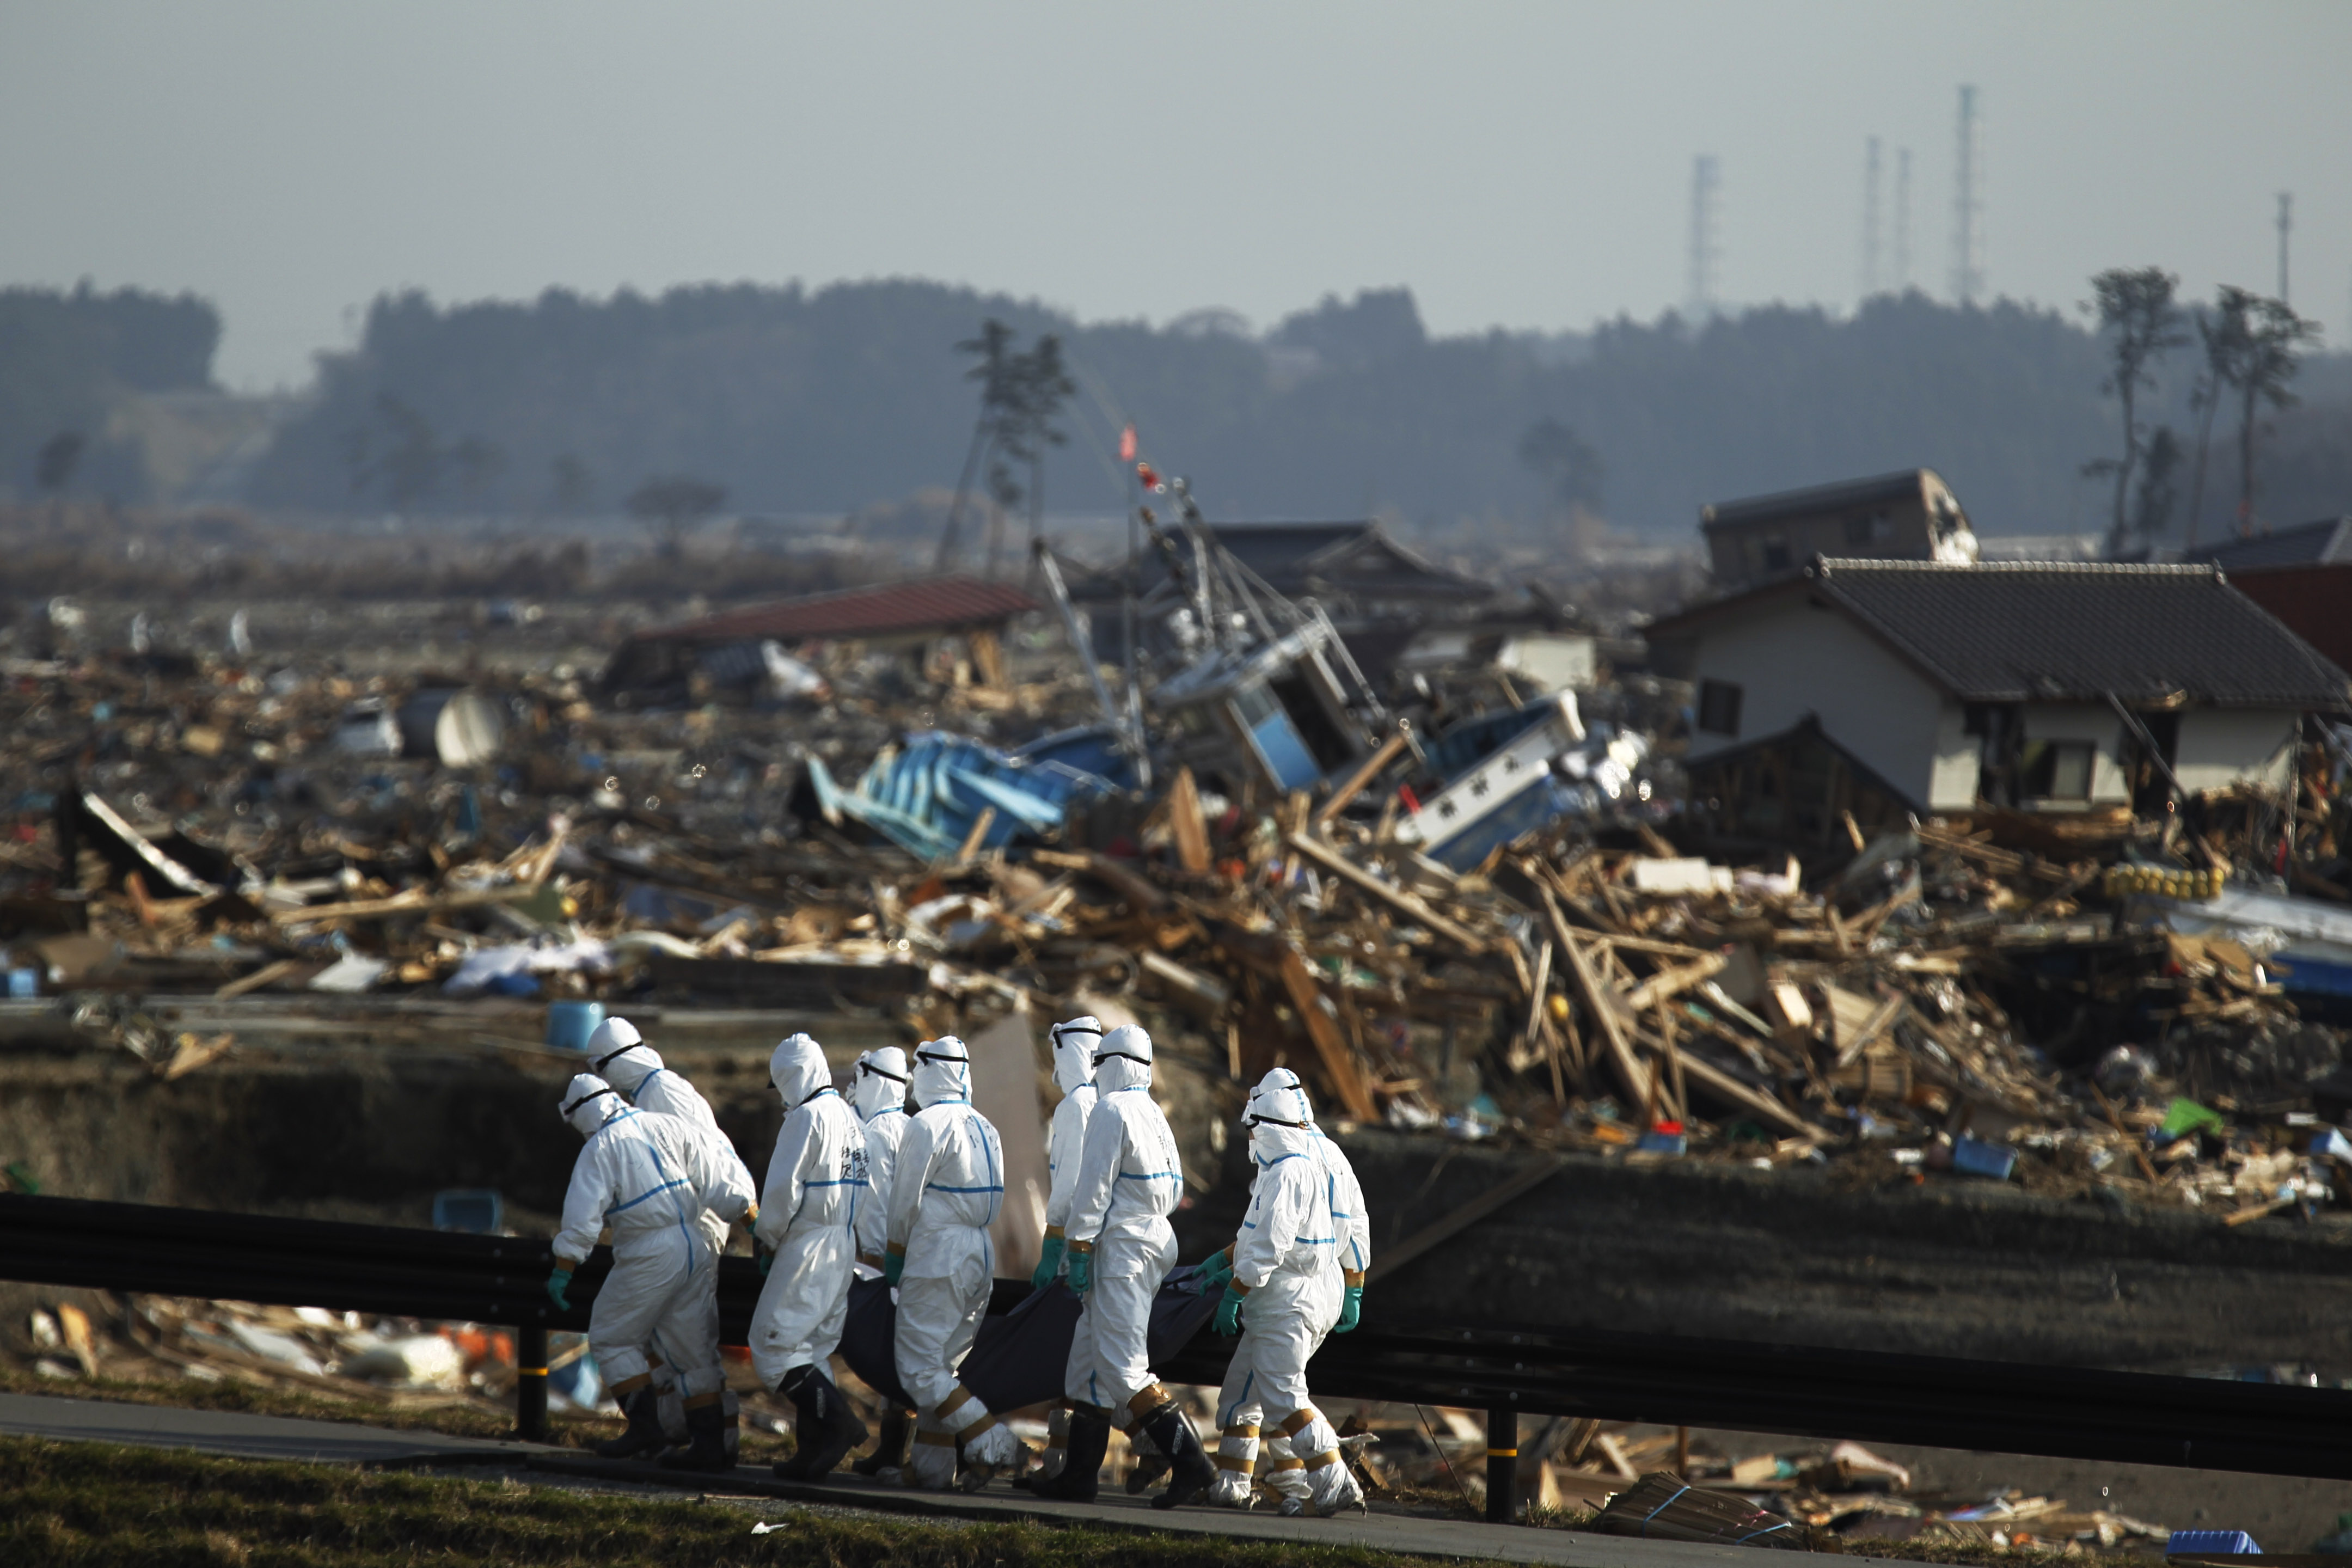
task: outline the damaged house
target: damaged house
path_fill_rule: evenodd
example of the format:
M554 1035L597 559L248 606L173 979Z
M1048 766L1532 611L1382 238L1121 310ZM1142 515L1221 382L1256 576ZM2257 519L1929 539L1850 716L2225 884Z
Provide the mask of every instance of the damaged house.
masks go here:
M1012 619L1039 607L1028 595L1009 584L961 576L948 577L824 593L735 609L710 616L634 633L620 644L607 662L601 682L604 693L639 705L685 700L698 679L717 690L788 689L810 676L790 656L818 644L856 643L868 651L904 652L921 669L946 643L983 684L1003 683L1003 634Z
M1715 582L1729 589L1791 574L1816 556L1967 563L1978 559L1978 544L1967 516L1948 484L1935 470L1924 468L1709 505L1702 510L1701 523Z
M2189 795L2246 783L2278 788L2288 782L2302 715L2347 709L2347 676L2209 566L2016 563L1965 564L1817 558L1801 574L1700 605L1648 628L1658 667L1696 689L1689 756L1691 813L1728 837L1827 843L1850 812L1864 830L1915 814L1965 813L1984 805L2044 813L2160 805L2168 794Z

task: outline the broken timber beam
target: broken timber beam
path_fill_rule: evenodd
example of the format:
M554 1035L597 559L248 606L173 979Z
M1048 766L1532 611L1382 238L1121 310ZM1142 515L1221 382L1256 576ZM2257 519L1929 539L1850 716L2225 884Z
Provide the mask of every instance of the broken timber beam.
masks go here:
M1544 900L1556 942L1602 1037L1610 1067L1634 1108L1648 1107L1655 1094L1652 1070L1638 1058L1619 1010L1617 999L1599 976L1548 889Z
M1389 737L1332 795L1316 812L1310 821L1310 827L1318 832L1342 811L1405 748L1406 739L1402 730Z
M1474 954L1484 951L1483 942L1468 930L1444 917L1419 897L1384 882L1346 859L1331 847L1302 832L1292 832L1286 840L1291 848L1337 877L1389 905L1392 909L1466 952Z

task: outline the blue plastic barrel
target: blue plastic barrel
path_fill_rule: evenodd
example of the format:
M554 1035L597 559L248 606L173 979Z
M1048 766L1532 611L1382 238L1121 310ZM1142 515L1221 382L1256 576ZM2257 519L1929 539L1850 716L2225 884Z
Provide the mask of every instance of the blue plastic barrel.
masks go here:
M584 1052L594 1031L604 1021L605 1014L603 1003L594 1001L561 1001L548 1005L545 1043L549 1048L574 1052Z

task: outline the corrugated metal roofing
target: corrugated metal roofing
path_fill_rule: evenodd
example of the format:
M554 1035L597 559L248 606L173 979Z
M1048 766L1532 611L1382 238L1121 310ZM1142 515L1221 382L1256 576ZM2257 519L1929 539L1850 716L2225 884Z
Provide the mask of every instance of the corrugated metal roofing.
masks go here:
M1009 584L959 575L873 587L843 590L741 608L694 621L638 632L633 640L712 643L769 639L783 643L868 637L929 631L954 631L993 624L1040 607L1027 594Z

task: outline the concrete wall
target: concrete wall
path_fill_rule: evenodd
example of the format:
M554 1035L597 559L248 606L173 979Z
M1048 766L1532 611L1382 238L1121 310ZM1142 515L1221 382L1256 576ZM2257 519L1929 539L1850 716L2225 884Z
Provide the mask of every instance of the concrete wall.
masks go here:
M2193 793L2223 787L2242 778L2282 788L2289 782L2292 762L2291 744L2297 717L2293 711L2272 710L2190 710L2180 714L2175 770L2184 788Z
M1697 642L1690 680L1726 680L1743 689L1739 734L1734 737L1694 731L1690 754L1693 761L1788 730L1811 712L1829 737L1913 800L1930 801L1941 757L1953 746L1946 730L1958 734L1958 717L1947 723L1943 696L1921 674L1838 613L1797 599L1780 608L1705 631ZM1971 772L1967 793L1973 799L1974 779Z

